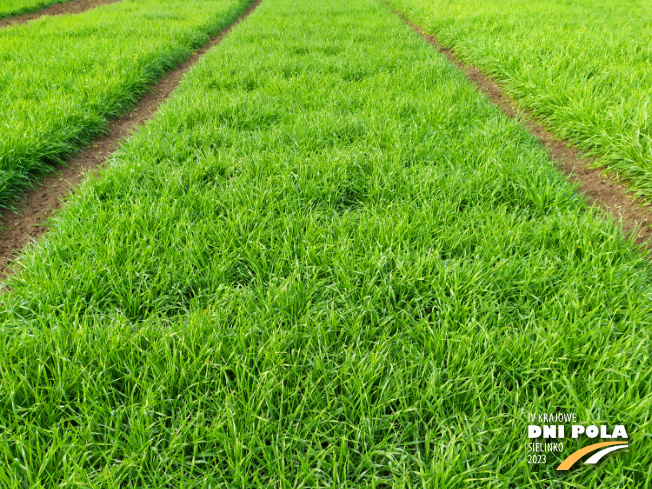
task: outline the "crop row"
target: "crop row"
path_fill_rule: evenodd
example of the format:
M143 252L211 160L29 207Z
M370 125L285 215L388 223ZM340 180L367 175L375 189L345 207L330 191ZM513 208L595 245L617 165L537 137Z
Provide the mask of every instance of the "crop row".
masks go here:
M376 0L268 0L191 71L167 105L120 150L98 179L87 181L53 223L53 230L29 250L0 307L0 421L0 460L11 467L0 480L5 485L133 487L490 487L548 487L555 465L527 466L526 413L561 409L600 425L615 417L630 429L633 451L650 429L652 371L647 347L652 339L652 267L612 224L595 215L554 168L536 141L478 94L465 77ZM599 480L592 471L572 471L563 481L579 487L643 487L650 482L651 452L642 450L602 465Z
M648 2L622 2L617 0L572 2L561 0L473 0L462 2L451 2L447 0L387 0L391 5L431 33L435 33L445 46L454 47L458 55L495 77L517 101L543 119L558 137L568 139L600 160L601 164L625 177L636 191L648 201L652 201L652 126L650 122L652 74L652 50L649 39L652 28L652 4Z
M68 0L3 0L0 3L0 19L25 13L33 12L57 3L64 3Z
M80 149L103 131L109 118L123 113L135 103L158 77L187 57L193 49L204 44L209 36L229 24L247 5L246 0L167 0L163 11L159 0L126 0L77 15L43 19L29 24L0 30L0 206L5 206L40 172L50 171L53 165Z

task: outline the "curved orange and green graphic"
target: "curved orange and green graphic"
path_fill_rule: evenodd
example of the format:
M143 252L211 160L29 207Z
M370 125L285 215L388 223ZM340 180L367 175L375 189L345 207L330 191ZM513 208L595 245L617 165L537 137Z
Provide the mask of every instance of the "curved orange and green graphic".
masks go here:
M614 451L628 447L628 442L625 441L621 442L604 442L590 445L575 452L566 458L555 470L568 470L581 458L585 455L601 448L605 448L592 456L584 463L589 464L595 464L606 455Z

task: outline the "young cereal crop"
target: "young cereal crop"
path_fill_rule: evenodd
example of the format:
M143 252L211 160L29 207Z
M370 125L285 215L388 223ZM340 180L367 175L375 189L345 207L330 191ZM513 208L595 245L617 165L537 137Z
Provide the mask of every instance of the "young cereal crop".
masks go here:
M459 56L497 79L518 102L543 119L557 136L571 141L627 180L636 191L648 201L652 201L652 126L650 115L652 108L652 43L652 5L650 1L589 0L583 1L548 0L469 0L462 2L443 0L387 0L389 4L439 38L446 47L453 47Z
M479 95L464 77L386 7L374 0L267 0L189 73L170 102L119 150L110 166L80 188L53 223L51 232L27 251L0 304L0 484L4 487L250 487L431 488L508 487L645 487L651 485L652 452L643 448L651 426L652 266L620 231L585 205L533 138ZM601 463L600 471L574 470L560 478L552 465L527 465L526 412L546 412L551 408L577 413L578 418L606 424L615 417L629 429L631 451Z
M64 3L69 0L2 0L0 3L0 19L26 13L34 12L54 4L60 3Z
M151 84L167 70L184 60L193 49L205 43L208 37L231 23L250 3L246 0L171 0L164 2L157 0L125 0L78 15L47 18L24 25L0 30L0 206L6 206L38 173L47 171L99 135L105 127L109 118L122 114L140 98Z

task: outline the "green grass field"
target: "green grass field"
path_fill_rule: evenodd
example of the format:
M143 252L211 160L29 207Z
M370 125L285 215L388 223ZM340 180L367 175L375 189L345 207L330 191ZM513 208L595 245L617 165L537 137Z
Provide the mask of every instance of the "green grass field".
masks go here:
M69 0L2 0L0 3L0 19L26 13L34 12L54 4L60 3L64 3Z
M103 131L109 118L124 113L147 91L147 87L166 71L187 58L193 49L204 44L209 36L232 22L248 5L247 0L168 0L162 9L160 0L125 0L120 3L104 6L82 14L43 19L24 25L0 30L0 163L0 207L10 205L13 198L40 173L51 171L53 166L81 148Z
M173 98L152 121L127 142L99 177L86 182L52 224L52 231L26 251L0 307L0 483L3 487L202 488L216 487L467 488L649 487L652 483L651 418L652 265L618 229L591 210L552 165L536 141L478 94L464 77L382 4L373 0L264 0L260 7L190 72ZM602 462L598 468L555 473L555 464L527 465L527 412L576 412L579 420L628 426L631 450Z
M468 0L460 3L447 0L388 0L389 4L438 37L447 47L454 47L459 56L495 77L519 103L543 119L557 136L568 139L629 181L633 188L648 201L652 201L652 124L649 113L652 107L651 91L652 81L652 1L589 0L579 1L555 0Z

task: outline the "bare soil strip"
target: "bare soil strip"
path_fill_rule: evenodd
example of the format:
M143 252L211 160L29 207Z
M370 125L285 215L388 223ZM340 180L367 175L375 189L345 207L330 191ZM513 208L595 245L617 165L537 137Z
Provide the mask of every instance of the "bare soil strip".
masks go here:
M644 245L648 250L652 250L652 208L639 199L634 198L628 191L628 187L604 175L602 169L591 167L597 160L582 157L581 152L568 141L556 138L548 129L529 112L517 107L516 102L492 79L475 67L463 62L456 54L454 49L445 48L435 36L429 34L401 14L387 6L401 19L446 57L448 61L464 72L477 89L510 118L516 119L545 147L552 162L569 177L570 181L578 185L580 193L584 194L592 204L609 214L622 225L623 231L634 236L637 244Z
M62 4L55 4L38 11L30 13L22 14L11 17L0 19L0 28L10 26L16 24L23 24L39 18L43 16L53 16L67 14L78 14L102 5L118 2L122 0L71 0Z
M53 216L60 207L64 198L71 194L89 172L95 173L109 158L123 140L127 137L139 126L154 116L158 109L177 87L185 74L207 51L219 43L231 30L235 25L242 21L259 6L262 0L257 0L230 25L210 39L208 43L196 51L182 64L159 80L133 110L124 116L113 120L107 129L107 135L97 139L68 162L68 166L36 183L34 188L27 190L25 196L15 206L15 211L4 209L0 210L0 280L4 279L9 272L10 263L30 241L43 235L48 229L47 219Z

